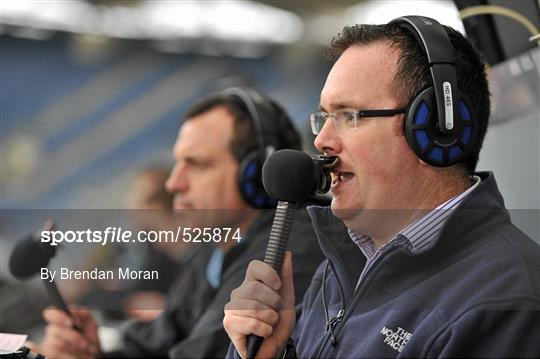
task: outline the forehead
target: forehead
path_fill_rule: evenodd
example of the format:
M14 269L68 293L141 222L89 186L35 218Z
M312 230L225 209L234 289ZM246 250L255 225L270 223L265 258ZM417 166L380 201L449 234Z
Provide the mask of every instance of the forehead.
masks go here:
M175 153L189 151L195 153L200 152L213 153L228 150L233 133L234 118L224 106L219 106L192 118L186 120L179 130L178 138L174 148Z
M321 106L327 110L334 110L340 107L348 107L370 109L393 108L396 104L394 78L396 74L399 51L383 42L377 42L369 45L354 45L345 50L331 69L321 94Z

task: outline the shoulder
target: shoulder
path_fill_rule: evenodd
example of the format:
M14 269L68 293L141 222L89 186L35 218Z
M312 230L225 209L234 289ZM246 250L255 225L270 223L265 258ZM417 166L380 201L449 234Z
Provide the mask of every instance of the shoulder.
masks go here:
M453 246L448 240L447 245L439 247L422 258L424 263L431 263L433 273L429 280L432 290L421 295L432 304L450 321L470 311L487 306L493 308L504 307L507 303L524 300L533 302L540 301L540 246L527 236L511 223L507 223L494 227L471 240L460 243L461 238L454 236L447 238L455 242ZM432 293L436 288L439 295Z
M479 260L483 260L484 264L479 266L479 270L486 270L493 275L493 281L500 281L515 291L513 293L521 293L540 300L540 282L536 279L540 277L540 245L531 239L514 225L512 223L508 223L495 228L478 239L478 245L474 256Z

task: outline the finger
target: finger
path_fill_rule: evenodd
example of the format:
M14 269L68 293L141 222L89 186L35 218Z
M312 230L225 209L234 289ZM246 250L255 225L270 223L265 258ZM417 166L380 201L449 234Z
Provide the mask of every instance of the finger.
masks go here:
M40 349L38 345L32 341L28 340L25 343L25 345L31 352L38 353L40 352Z
M256 281L251 281L249 282L245 282L230 295L233 302L239 299L255 300L276 310L278 310L281 308L282 300L279 294L271 288L264 284L260 282Z
M66 351L72 351L81 352L83 351L80 345L85 343L85 338L79 338L78 333L72 333L68 330L62 327L52 325L48 325L45 330L46 343L62 349Z
M86 325L86 323L93 320L89 310L75 306L71 305L69 309L69 314L77 329L82 329L80 330L85 331L83 330Z
M53 307L48 307L43 310L42 315L45 321L49 323L66 327L72 327L73 323L72 319L68 315L67 313L61 310L57 309Z
M255 260L249 264L246 274L245 281L259 281L274 289L274 290L278 290L281 285L281 281L277 272L269 265L261 261Z
M242 336L246 336L252 334L265 338L271 335L273 331L273 327L270 325L264 322L254 318L250 318L241 316L237 316L231 313L230 312L224 320L224 326L230 331L234 333L233 337L238 338Z
M93 320L92 321L85 324L84 327L83 331L84 335L94 348L96 352L99 350L100 343L99 342L98 331L98 327L97 323Z
M52 343L46 347L48 348L42 352L38 353L45 355L47 359L48 358L63 359L81 359L85 358L84 354L82 354L79 352L72 352L65 349L61 346L58 346L54 343Z
M282 287L279 291L284 307L290 308L294 308L295 304L295 297L293 276L292 259L292 252L286 251L282 269Z
M223 321L223 326L235 348L241 358L246 358L246 336L240 334L235 330L237 329L234 325L236 321L235 316L229 315L226 311Z
M70 308L70 313L79 319L84 322L89 320L93 320L93 317L91 313L88 309L80 307L72 306Z
M93 317L91 311L85 308L73 306L70 307L70 311L78 325L82 329L82 333L88 341L96 347L100 346L99 345L99 341L97 333L98 329L98 326Z
M93 352L93 345L80 333L72 329L54 325L48 325L45 331L47 339L55 342L55 345L65 347L66 350L74 351L83 354L88 354Z
M62 338L54 337L49 335L41 344L38 351L34 351L34 352L45 355L48 358L82 358L85 354L78 350L75 350L70 347L66 345Z
M257 301L244 299L239 299L234 302L227 303L225 307L226 314L241 316L257 319L262 321L272 326L275 326L279 320L279 315L277 311L266 305Z
M40 352L33 351L43 355L49 358L56 358L60 359L67 358L81 358L85 355L78 351L73 351L69 348L58 338L53 339L49 339L40 346Z
M98 325L92 316L90 311L84 310L84 312L77 312L76 314L80 320L82 324L82 328L84 336L93 344L97 346L99 345L98 332Z

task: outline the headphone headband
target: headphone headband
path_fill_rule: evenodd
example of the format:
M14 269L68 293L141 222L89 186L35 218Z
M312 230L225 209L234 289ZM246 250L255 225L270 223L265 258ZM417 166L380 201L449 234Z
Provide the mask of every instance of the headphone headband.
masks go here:
M392 20L389 24L396 24L412 33L423 50L426 54L429 62L435 93L439 130L444 134L454 134L454 121L458 118L459 114L457 110L459 98L459 91L454 63L453 48L444 27L440 23L433 19L420 16L404 16Z
M275 116L275 111L271 106L269 102L263 95L251 88L230 87L221 92L225 95L238 98L247 110L252 123L256 139L258 156L261 166L264 161L277 147L277 136L275 127L270 119Z
M409 30L416 38L427 55L430 66L431 65L439 63L447 63L454 64L453 51L450 41L446 32L440 23L433 19L420 16L411 16L413 15L396 18L389 23L396 23L400 26Z
M255 136L257 148L243 155L239 162L239 169L237 179L240 192L246 202L255 208L272 208L276 206L277 201L269 196L264 189L262 182L262 167L267 157L279 147L278 136L278 126L276 117L280 115L270 100L258 92L251 88L243 87L230 87L221 92L222 95L233 98L238 101L246 112L248 119L252 124L253 130Z

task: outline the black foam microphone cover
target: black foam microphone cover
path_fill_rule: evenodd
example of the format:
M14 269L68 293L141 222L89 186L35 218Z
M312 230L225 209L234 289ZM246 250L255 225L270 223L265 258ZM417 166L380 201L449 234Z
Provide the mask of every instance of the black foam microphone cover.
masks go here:
M16 245L11 254L9 262L9 267L12 275L18 279L23 280L28 279L40 272L42 267L47 267L49 261L55 254L56 248L45 243L41 243L38 239L33 236L28 236L23 239Z
M263 184L268 194L278 200L297 203L304 200L316 192L318 185L318 176L316 176L314 163L312 158L307 154L303 152L289 149L274 152L264 163L262 172L263 180Z

